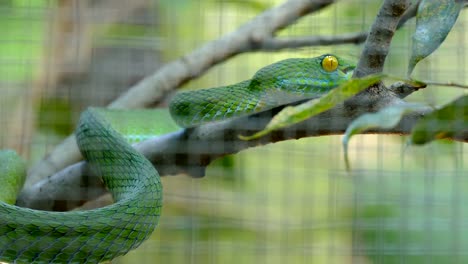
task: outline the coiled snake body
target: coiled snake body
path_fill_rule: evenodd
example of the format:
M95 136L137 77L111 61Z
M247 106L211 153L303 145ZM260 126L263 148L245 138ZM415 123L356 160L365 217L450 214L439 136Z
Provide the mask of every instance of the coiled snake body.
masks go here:
M85 211L61 212L50 212L27 209L0 202L0 261L23 263L96 263L115 258L139 246L152 233L158 222L162 204L162 187L158 173L150 162L142 155L133 149L120 134L113 129L103 114L91 108L83 113L75 133L80 150L84 158L102 179L115 200L114 204L101 208ZM260 69L252 79L234 85L195 91L179 93L171 102L170 111L173 118L181 127L190 127L209 122L260 112L276 106L316 96L326 92L350 78L354 65L331 54L313 58L284 60ZM0 175L4 181L10 181L5 177L17 177L21 170L8 165L14 164L15 154L7 153L8 159L1 161L0 170L7 171L10 175Z

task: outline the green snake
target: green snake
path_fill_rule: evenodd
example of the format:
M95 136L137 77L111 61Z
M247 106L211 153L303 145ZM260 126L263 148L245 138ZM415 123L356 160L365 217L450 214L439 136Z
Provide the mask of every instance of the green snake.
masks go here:
M162 207L162 187L159 175L151 163L141 154L134 150L124 137L113 128L105 111L91 108L82 113L75 134L79 148L84 158L97 175L101 175L103 181L116 202L111 205L87 211L57 212L41 211L18 207L7 203L12 197L0 203L0 261L20 263L96 263L112 259L125 254L138 246L149 237L157 225ZM327 54L313 58L300 58L283 60L260 69L251 79L233 85L179 93L172 100L169 110L174 121L182 127L191 127L210 122L247 115L270 109L276 106L318 96L341 84L351 77L354 65L336 56ZM25 171L23 161L13 151L2 151L0 155L0 171L3 183L14 183ZM139 134L135 124L131 123L130 134ZM143 119L152 112L141 112L137 114Z

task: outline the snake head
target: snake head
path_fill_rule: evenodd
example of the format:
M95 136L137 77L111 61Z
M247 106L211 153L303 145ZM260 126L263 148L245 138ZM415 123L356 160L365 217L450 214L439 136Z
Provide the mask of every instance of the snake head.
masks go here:
M351 78L355 65L346 59L330 54L324 55L312 58L294 58L283 60L267 66L256 72L252 79L225 86L178 93L172 100L169 106L171 115L178 125L185 127L193 127L205 123L223 120L230 118L243 116L267 110L277 106L320 96Z
M306 97L310 94L318 94L326 92L351 78L356 65L345 58L330 54L325 54L320 56L312 58L294 58L283 60L265 67L259 70L252 79L257 85L250 88L255 89L264 89L268 87L276 90L280 89L286 91L297 93L303 93Z

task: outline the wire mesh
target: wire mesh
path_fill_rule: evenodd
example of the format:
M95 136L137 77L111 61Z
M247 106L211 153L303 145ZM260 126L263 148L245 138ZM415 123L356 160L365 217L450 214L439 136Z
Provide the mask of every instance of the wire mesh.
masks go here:
M210 165L204 178L197 179L181 176L164 178L164 207L160 224L152 237L136 250L118 259L114 263L336 263L467 263L468 256L468 212L467 149L463 143L440 141L421 147L407 147L405 136L377 135L362 135L353 139L350 148L352 172L346 173L340 136L313 137L252 148L219 160ZM197 1L76 1L43 1L11 0L0 2L0 62L0 146L16 149L33 164L71 132L81 111L89 105L106 105L129 87L158 69L162 63L183 55L203 43L233 30L260 12L281 2L266 0L249 1L223 0ZM240 55L214 68L205 75L185 85L184 89L208 88L248 79L259 68L284 58L295 57L311 57L326 53L334 53L358 59L362 45L344 45L312 47L271 53L263 52ZM368 30L382 1L351 0L339 2L283 30L278 36L330 35ZM415 75L422 80L466 82L466 11L462 11L458 22L442 47L417 69ZM406 70L414 21L410 21L406 27L396 33L385 69L388 73L403 76ZM407 100L441 105L464 93L458 89L431 87L412 95Z

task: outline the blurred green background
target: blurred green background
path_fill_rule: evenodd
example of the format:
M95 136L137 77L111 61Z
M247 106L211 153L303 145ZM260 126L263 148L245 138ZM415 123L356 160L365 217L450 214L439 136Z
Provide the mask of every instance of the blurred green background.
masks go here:
M345 172L340 135L288 141L251 149L217 161L208 167L206 177L197 179L181 176L163 178L165 200L160 225L150 240L134 251L113 263L424 263L468 263L468 167L468 151L466 145L442 140L423 147L406 147L404 136L366 135L353 138L350 147L352 173ZM184 0L92 1L63 0L59 1L3 0L0 4L0 128L0 147L14 147L33 164L72 131L79 113L88 105L103 105L109 103L128 87L155 71L163 63L179 57L210 40L232 31L259 13L282 2L273 0L239 1L212 0L194 1ZM288 57L313 57L327 52L358 59L362 45L339 45L324 47L314 47L270 53L260 52L240 55L215 67L202 77L187 84L183 89L207 88L237 82L248 78L263 66ZM303 19L279 33L280 37L318 35L330 35L368 30L382 1L368 0L342 1ZM466 45L468 39L466 10L462 12L455 27L439 50L417 66L414 76L423 80L468 83ZM404 28L396 33L384 72L404 77L409 54L414 21L410 21ZM408 97L409 101L441 105L464 93L460 88L430 87Z

